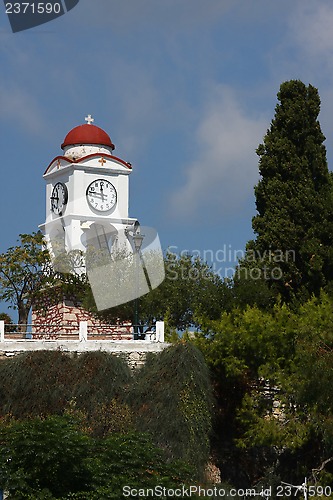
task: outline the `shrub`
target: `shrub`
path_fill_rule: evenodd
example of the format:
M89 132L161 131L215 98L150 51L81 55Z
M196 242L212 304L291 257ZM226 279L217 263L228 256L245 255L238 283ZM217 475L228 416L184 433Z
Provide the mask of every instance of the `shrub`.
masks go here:
M212 394L208 368L200 351L190 343L180 343L167 348L159 354L149 356L145 364L137 375L135 384L130 395L130 402L134 412L136 425L142 431L151 433L156 444L165 450L170 459L182 459L194 465L200 478L203 473L203 468L209 457L209 437L211 429Z

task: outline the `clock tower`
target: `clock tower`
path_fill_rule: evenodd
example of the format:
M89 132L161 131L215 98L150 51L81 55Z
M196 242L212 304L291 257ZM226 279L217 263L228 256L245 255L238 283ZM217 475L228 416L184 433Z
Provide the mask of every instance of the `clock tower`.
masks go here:
M89 115L85 119L87 123L78 126L69 131L61 146L63 154L55 157L47 167L44 176L46 183L46 221L40 227L44 234L51 255L55 260L55 266L61 266L62 258L68 252L79 249L84 255L88 248L96 248L98 256L100 250L112 260L112 255L135 252L135 237L140 239L139 224L137 220L129 217L129 176L132 171L131 164L114 155L115 147L109 136L104 130L93 124L93 118ZM60 326L64 326L67 335L77 331L80 322L86 321L91 332L104 335L107 325L93 317L78 304L64 297L59 304L47 305L33 311L32 319L35 335L45 333L45 325L54 325L47 329L51 335L61 331ZM113 339L132 339L131 322L119 326L113 335ZM86 271L81 264L76 271L80 273ZM133 298L127 296L125 302Z
M131 250L133 245L128 235L128 229L138 223L135 219L129 217L129 176L132 170L131 164L114 155L115 146L106 132L93 124L93 119L89 114L86 119L87 123L73 128L66 136L61 146L63 154L54 158L46 169L44 176L46 183L46 221L41 227L46 237L51 253L56 257L65 251L77 250L86 251L89 246L113 252L117 250L127 249Z

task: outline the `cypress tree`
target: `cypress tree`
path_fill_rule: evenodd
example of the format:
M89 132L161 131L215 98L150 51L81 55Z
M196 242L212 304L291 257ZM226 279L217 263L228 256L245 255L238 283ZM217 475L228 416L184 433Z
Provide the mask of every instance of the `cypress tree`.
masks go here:
M282 83L280 89L274 117L262 143L258 148L260 180L255 188L257 214L252 221L252 226L257 238L247 244L247 263L252 260L261 270L261 278L265 266L265 278L269 280L274 290L288 301L298 295L298 299L303 300L313 293L318 294L320 289L333 279L333 215L332 176L328 169L326 157L325 139L318 120L320 109L320 98L317 89L311 85L307 86L299 80L293 80Z

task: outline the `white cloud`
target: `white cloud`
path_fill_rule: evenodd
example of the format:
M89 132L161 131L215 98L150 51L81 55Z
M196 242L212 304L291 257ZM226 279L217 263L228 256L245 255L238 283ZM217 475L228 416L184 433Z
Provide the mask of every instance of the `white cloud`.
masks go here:
M302 50L313 56L318 55L322 57L333 56L333 33L332 29L333 19L333 5L331 4L317 2L307 5L302 2L299 6L291 20L292 32L296 41Z
M173 217L180 222L189 221L210 223L241 212L253 194L253 187L258 178L258 163L255 151L267 129L267 120L262 117L252 117L247 115L238 102L233 92L227 86L218 86L210 92L209 102L201 122L197 128L197 158L185 168L186 182L171 197L170 203Z
M318 82L327 82L327 78L332 79L333 75L333 5L331 1L321 0L314 2L298 2L291 15L288 20L289 30L285 45L286 52L285 57L289 64L293 64L295 70L299 71L303 78L315 79Z
M287 58L290 72L298 78L302 79L306 83L310 83L318 88L321 99L321 107L320 120L324 134L328 139L326 145L328 153L328 161L332 168L333 152L331 142L331 138L333 134L333 125L332 121L333 107L333 93L332 89L333 71L333 5L331 0L318 0L310 2L299 2L289 19L289 33L286 43L286 50L294 54L295 58Z

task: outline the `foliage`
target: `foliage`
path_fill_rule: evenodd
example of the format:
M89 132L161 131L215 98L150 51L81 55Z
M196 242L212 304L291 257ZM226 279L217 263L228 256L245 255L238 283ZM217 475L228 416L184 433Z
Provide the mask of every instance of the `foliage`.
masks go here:
M15 419L34 417L46 418L50 415L70 415L80 419L82 429L91 436L101 438L119 433L125 434L132 430L149 432L152 436L155 444L164 449L169 460L178 459L194 464L197 472L202 474L209 455L209 435L211 427L212 395L208 370L200 352L189 343L181 343L148 358L146 365L132 376L126 362L113 355L102 352L91 352L72 357L61 352L43 351L22 354L0 362L0 377L3 382L0 389L0 417L10 416Z
M266 379L270 379L272 385L276 384L280 370L287 370L292 358L294 350L294 340L297 333L297 321L294 315L286 305L277 303L271 311L264 311L255 306L223 313L220 320L212 321L205 318L201 318L202 332L197 334L193 342L202 352L208 365L211 369L216 401L216 408L214 422L213 450L218 464L223 474L223 479L241 487L248 483L248 478L255 479L260 472L260 468L252 448L248 455L244 450L240 452L235 446L235 440L244 434L245 429L236 418L238 412L248 394L255 390L262 391L266 384Z
M43 246L43 235L39 232L31 235L25 234L20 234L20 244L14 247L9 248L6 253L0 254L0 299L10 303L10 306L18 310L19 319L18 322L23 325L28 323L28 317L31 307L37 302L40 292L43 287L48 286L51 271L48 251ZM21 331L25 331L24 325Z
M4 321L4 323L8 325L13 324L12 318L6 313L0 313L0 321Z
M130 369L124 360L106 352L91 352L84 353L77 357L76 361L74 381L75 383L71 395L72 400L75 404L76 409L82 411L86 415L87 423L95 436L101 436L109 434L111 432L118 432L127 431L133 427L133 415L131 410L124 401L128 387L132 380Z
M314 297L302 306L297 317L297 333L294 347L288 369L281 367L272 378L267 374L265 388L256 387L245 398L238 418L243 428L243 434L238 444L248 450L257 447L274 449L280 475L288 475L290 480L300 480L301 476L313 474L312 480L333 485L333 471L332 467L333 445L333 401L331 388L333 383L333 299L323 292L319 298Z
M47 309L51 305L60 302L64 296L81 299L87 287L85 275L74 274L69 272L73 267L73 263L82 257L75 251L61 254L62 272L59 271L60 267L57 260L51 263L49 252L46 247L44 238L41 232L29 234L20 234L19 245L11 247L4 253L0 255L0 299L9 303L12 308L18 311L18 322L20 331L25 332L31 308Z
M194 465L199 475L203 473L203 467L207 463L209 454L209 439L211 428L212 402L213 403L209 372L200 351L189 342L176 344L156 355L150 356L135 378L136 383L130 394L130 404L135 414L140 430L150 432L156 444L165 450L170 458L184 460Z
M285 304L277 303L271 311L264 311L255 306L242 309L235 309L230 312L224 312L219 320L213 321L202 318L202 332L196 335L196 345L202 349L209 366L223 368L225 378L244 376L248 379L250 384L259 377L265 376L267 372L272 375L279 367L284 368L290 357L292 352L295 333L295 320L290 310Z
M74 378L74 362L68 355L64 355L58 351L37 351L35 352L27 352L1 361L0 366L0 376L2 381L0 389L0 411L3 416L8 413L12 415L16 418L20 418L32 415L38 416L53 413L58 413L64 409L70 399L71 383Z
M171 329L185 330L189 327L196 324L196 316L204 311L213 318L219 317L220 311L230 307L232 298L231 290L227 283L223 280L205 263L198 258L190 255L183 255L179 256L169 251L164 258L165 272L165 279L160 286L138 299L140 320L142 324L151 326L158 320L162 320L168 315L168 324ZM113 308L99 313L96 308L91 290L88 290L84 303L85 307L112 323L116 320L127 320L133 317L134 301Z
M94 439L81 430L78 422L72 417L51 416L45 419L37 418L20 422L13 422L1 425L0 456L0 487L8 491L12 497L18 500L30 498L45 498L117 499L121 497L125 485L135 488L145 488L160 485L167 487L174 487L192 479L191 470L179 462L165 464L163 452L154 446L148 436L136 433L129 433L125 435L114 435L104 439Z
M320 110L320 100L317 89L310 85L306 86L300 80L292 80L281 84L274 118L261 146L257 150L261 178L255 189L257 214L253 219L253 229L257 236L255 241L248 242L245 261L253 267L268 275L267 279L275 294L280 293L285 300L291 300L296 295L303 303L313 293L318 295L321 287L333 279L333 196L332 181L327 167L326 154L323 135L317 118Z
M240 261L239 265L236 267L231 286L232 291L234 308L243 309L249 306L255 306L264 310L270 310L277 301L276 293L273 292L272 287L270 288L268 276L260 269L255 269L253 266L253 262L249 262L245 259Z
M314 483L333 485L333 400L332 396L333 370L333 298L322 291L320 297L313 297L296 311L285 304L278 303L269 311L264 311L254 306L223 313L219 321L201 320L203 331L197 334L194 343L202 351L211 370L216 398L216 409L214 423L213 447L218 465L223 473L223 479L239 486L251 485L261 477L262 483L270 484L273 476L297 484L307 476Z
M146 434L131 433L123 436L117 435L108 437L101 446L103 460L107 467L105 471L102 470L101 479L94 497L96 500L100 498L112 498L117 499L121 497L124 485L138 490L144 488L158 486L169 488L173 488L193 480L193 469L180 461L166 461L165 453L154 445L150 437ZM106 486L103 487L104 478L105 472L107 479ZM135 498L131 496L127 498Z
M132 417L130 410L123 401L126 388L131 379L130 371L126 363L118 357L102 352L89 352L73 358L66 354L56 351L38 351L26 353L1 361L0 366L0 377L2 381L0 389L0 415L10 414L15 418L25 418L29 416L46 416L52 414L62 415L68 408L83 412L87 425L93 434L100 435L123 430L124 426L130 429Z
M205 263L198 257L187 255L178 256L170 252L165 255L165 269L166 277L163 283L156 289L142 298L140 305L141 316L147 321L151 322L157 319L163 319L167 314L169 327L183 330L197 324L196 317L204 312L213 319L219 317L222 309L229 308L232 296L228 285Z
M11 332L15 331L15 327L13 324L12 318L6 313L0 313L0 321L4 321L5 325L5 331L7 332Z
M74 422L67 418L54 416L45 420L35 419L24 422L13 422L9 425L2 425L1 433L0 456L0 482L3 488L15 495L16 499L25 498L35 490L49 490L54 496L60 496L70 491L78 491L86 485L91 479L85 460L88 451L89 441L88 437L78 432Z
M105 352L100 351L96 352L89 352L79 355L76 359L76 376L74 392L73 394L76 399L87 402L89 398L92 398L89 403L92 407L96 403L100 403L105 401L109 401L120 396L121 391L130 383L131 379L130 371L125 361L123 359Z

